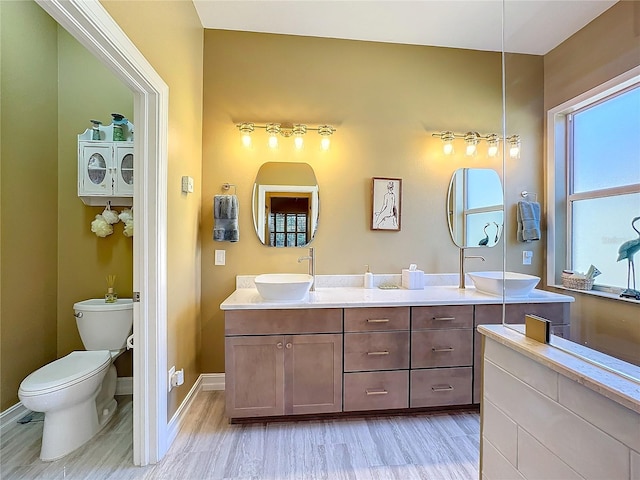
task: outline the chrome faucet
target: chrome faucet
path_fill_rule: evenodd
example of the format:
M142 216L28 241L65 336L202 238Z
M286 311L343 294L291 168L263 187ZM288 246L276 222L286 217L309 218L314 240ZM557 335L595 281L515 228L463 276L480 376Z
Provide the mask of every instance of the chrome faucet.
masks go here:
M309 247L309 256L303 256L298 258L298 264L305 260L308 260L308 274L313 277L313 282L310 288L310 291L315 291L316 282L315 269L315 260L314 247Z
M465 289L465 273L464 262L466 258L480 258L484 263L485 257L478 255L473 255L465 256L464 252L464 248L460 248L459 273L459 289Z

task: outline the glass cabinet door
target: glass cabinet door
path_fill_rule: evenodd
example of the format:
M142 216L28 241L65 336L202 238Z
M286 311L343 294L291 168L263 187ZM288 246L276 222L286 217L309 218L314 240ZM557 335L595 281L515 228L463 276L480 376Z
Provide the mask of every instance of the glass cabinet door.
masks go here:
M88 194L106 195L110 195L112 190L112 178L110 170L110 165L112 153L111 147L107 145L93 145L82 147L79 184L79 194L90 195Z
M114 196L133 196L133 146L124 146L116 145L115 150L115 159L117 170L114 180Z

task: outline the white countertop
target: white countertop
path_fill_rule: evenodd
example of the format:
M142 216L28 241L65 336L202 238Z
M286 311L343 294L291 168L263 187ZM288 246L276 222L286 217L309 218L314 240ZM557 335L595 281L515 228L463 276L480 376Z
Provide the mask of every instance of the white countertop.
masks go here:
M385 290L377 288L367 289L360 287L341 286L337 287L321 287L309 293L307 298L301 301L291 302L281 302L265 301L259 294L255 287L238 288L219 306L223 310L264 309L329 308L342 308L404 306L463 305L488 304L502 304L502 297L479 293L473 286L462 289L452 285L443 286L428 286L418 290L409 290L401 288L392 290ZM505 303L541 303L574 302L574 297L535 289L528 297L514 297L505 299Z
M556 372L583 385L588 388L640 414L640 368L626 362L564 339L552 335L551 344L541 343L524 336L524 325L513 325L508 328L502 325L478 325L478 332L518 352Z

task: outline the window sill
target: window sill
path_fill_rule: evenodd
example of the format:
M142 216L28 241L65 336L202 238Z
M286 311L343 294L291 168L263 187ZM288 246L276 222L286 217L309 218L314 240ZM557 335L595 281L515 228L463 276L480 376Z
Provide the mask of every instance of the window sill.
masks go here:
M561 285L550 285L547 287L566 291L571 292L575 292L580 294L603 298L624 302L635 304L640 304L640 301L630 298L619 297L619 293L617 293L601 290L581 290L568 288Z

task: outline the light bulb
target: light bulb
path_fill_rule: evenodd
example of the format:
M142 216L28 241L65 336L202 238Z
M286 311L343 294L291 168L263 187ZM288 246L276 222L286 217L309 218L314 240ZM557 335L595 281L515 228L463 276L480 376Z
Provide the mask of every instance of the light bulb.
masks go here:
M517 146L514 146L510 147L510 157L513 158L517 158L519 155L519 147Z
M520 139L519 135L512 135L507 139L509 143L510 147L509 150L509 154L511 158L518 158L520 154Z
M330 146L330 140L328 136L326 136L321 139L321 146L322 150L328 150Z
M487 140L489 145L488 150L488 155L489 157L493 157L497 156L499 144L497 143L499 142L497 134L492 134L488 135Z
M297 149L302 149L304 144L303 138L300 136L296 136L294 139L294 144Z
M443 144L443 151L445 155L449 155L453 153L453 146L452 142L447 142Z
M302 149L304 144L303 134L306 134L307 126L303 124L294 124L292 130L294 137L294 144L296 149Z
M270 135L269 139L268 140L268 144L270 148L277 148L278 144L278 140L276 136L277 135Z
M248 134L244 134L242 137L242 142L245 147L251 147L252 143L252 140L250 135Z
M467 144L466 149L466 154L467 156L471 156L475 154L476 150L476 145L474 144Z

